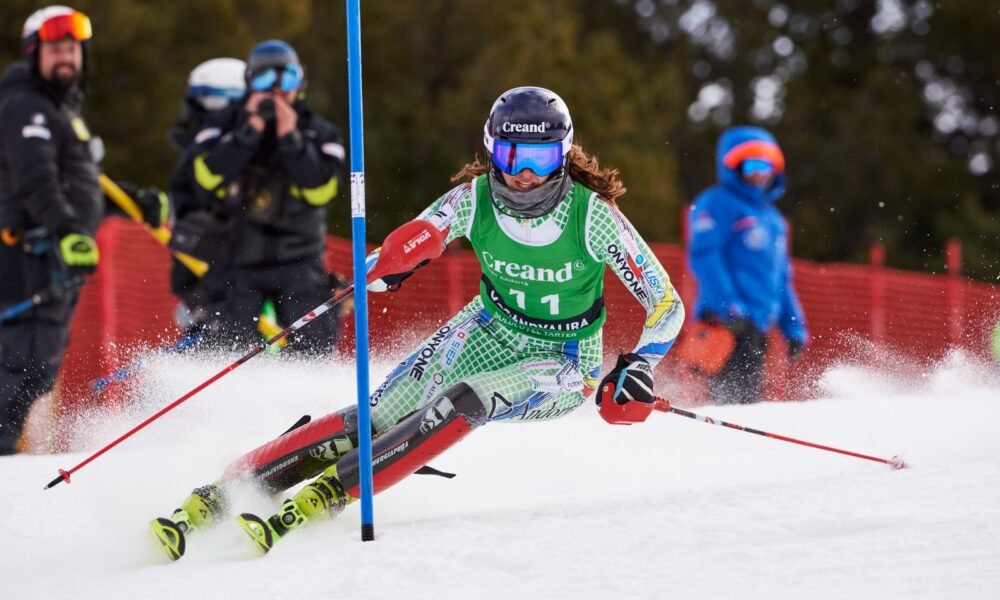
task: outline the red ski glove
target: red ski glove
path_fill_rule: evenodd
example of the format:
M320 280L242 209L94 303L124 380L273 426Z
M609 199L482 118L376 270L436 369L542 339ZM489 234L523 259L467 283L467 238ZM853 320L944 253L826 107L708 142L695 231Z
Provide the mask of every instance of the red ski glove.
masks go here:
M620 354L615 368L605 376L601 383L596 399L600 414L609 424L630 424L644 421L652 413L654 400L652 370L648 362L636 353Z
M387 236L380 249L368 258L375 258L374 265L368 268L367 282L373 291L381 291L398 285L416 269L442 254L444 250L446 233L425 220L415 220L402 225Z

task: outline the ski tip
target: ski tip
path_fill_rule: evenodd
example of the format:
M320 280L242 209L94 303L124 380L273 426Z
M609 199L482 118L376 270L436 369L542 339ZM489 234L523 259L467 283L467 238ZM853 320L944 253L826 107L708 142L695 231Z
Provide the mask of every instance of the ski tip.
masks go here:
M240 526L251 538L255 543L258 549L265 554L274 546L275 539L268 524L261 518L250 513L243 513L235 519Z
M148 526L155 541L162 549L170 561L176 561L184 555L186 548L186 541L184 533L178 525L171 520L166 518L156 518L149 522Z
M901 456L896 455L892 457L888 463L892 470L900 470L905 468L906 464Z

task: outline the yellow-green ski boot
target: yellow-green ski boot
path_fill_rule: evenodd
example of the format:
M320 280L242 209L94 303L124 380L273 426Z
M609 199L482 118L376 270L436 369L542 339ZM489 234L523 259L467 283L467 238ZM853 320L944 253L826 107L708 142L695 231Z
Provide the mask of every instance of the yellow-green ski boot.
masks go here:
M311 519L327 516L332 517L341 512L346 505L353 500L345 491L336 476L336 466L329 468L313 482L307 485L292 498L284 501L279 512L265 520L250 513L244 513L237 517L237 522L264 553L268 552L276 542L290 531L302 526Z
M186 536L196 529L213 525L227 513L228 504L222 488L214 483L194 490L170 518L156 518L148 523L153 535L170 560L175 561L185 554L186 547Z
M188 515L179 509L169 518L156 518L148 523L153 535L171 561L176 561L185 553L186 543L184 531L190 531Z
M292 529L300 527L308 520L293 499L285 499L279 512L266 520L250 513L244 513L237 517L237 522L254 541L262 552L267 553L278 539Z

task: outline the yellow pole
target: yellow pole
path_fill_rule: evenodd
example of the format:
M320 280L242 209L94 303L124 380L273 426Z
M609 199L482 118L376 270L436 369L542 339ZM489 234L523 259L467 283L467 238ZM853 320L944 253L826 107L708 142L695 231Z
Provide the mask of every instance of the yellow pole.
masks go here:
M132 219L143 226L162 245L167 246L171 237L171 231L163 225L153 228L143 220L141 210L134 200L111 179L102 172L99 176L102 189L107 196ZM205 262L187 254L174 251L174 256L192 272L201 278L208 271L209 265Z
M102 191L132 219L143 226L153 237L163 245L167 246L172 235L169 229L163 226L153 228L143 220L140 207L136 203L126 192L104 173L99 174ZM209 267L207 263L185 253L174 251L174 256L194 274L201 278L208 271ZM272 316L261 314L258 328L265 338L271 338L282 329ZM282 339L280 343L282 348L288 340Z

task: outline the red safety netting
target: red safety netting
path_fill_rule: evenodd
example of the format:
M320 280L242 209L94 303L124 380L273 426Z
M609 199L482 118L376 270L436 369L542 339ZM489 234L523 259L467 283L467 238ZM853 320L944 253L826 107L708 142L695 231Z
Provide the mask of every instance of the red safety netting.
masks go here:
M768 361L767 393L774 398L804 397L810 379L831 362L863 353L866 347L877 347L911 361L932 361L941 358L949 348L962 348L980 356L988 355L990 330L1000 315L1000 287L952 276L908 272L863 265L825 264L795 260L795 278L814 341L804 359L791 370L784 357L784 345L776 335ZM60 404L64 409L120 400L114 386L97 396L87 383L133 361L146 350L173 343L180 335L171 317L176 304L168 285L169 253L137 225L121 219L107 219L97 235L103 257L96 275L85 285L72 326L70 345L59 382ZM395 294L369 294L370 334L373 359L400 360L414 343L445 321L478 292L480 272L473 252L454 246L412 278ZM645 314L614 275L607 273L605 291L609 317L605 332L605 363L613 361L618 351L631 349L637 340ZM689 306L697 289L685 266L681 247L670 244L651 244ZM668 359L658 369L658 379L681 401L695 402L704 397L700 382ZM328 267L348 279L352 270L350 241L333 237L329 238ZM354 341L354 317L344 314L338 360L350 360Z

